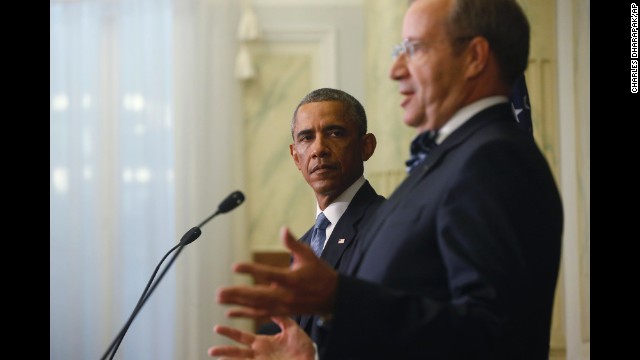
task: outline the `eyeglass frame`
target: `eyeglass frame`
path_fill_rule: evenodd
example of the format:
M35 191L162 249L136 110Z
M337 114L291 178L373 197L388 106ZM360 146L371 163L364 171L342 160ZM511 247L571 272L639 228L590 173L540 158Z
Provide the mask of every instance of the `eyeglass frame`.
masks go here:
M397 44L392 47L392 59L395 60L401 55L409 54L407 59L409 60L413 58L415 54L416 48L422 47L426 47L431 44L442 41L428 41L412 40L404 39L401 43ZM468 41L474 38L476 36L461 36L453 39L453 42L457 42Z

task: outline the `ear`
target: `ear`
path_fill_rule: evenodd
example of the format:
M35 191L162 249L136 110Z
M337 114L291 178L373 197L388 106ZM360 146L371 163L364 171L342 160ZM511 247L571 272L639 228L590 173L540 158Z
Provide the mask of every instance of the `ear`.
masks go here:
M294 162L299 170L301 170L300 164L300 160L297 152L295 149L295 144L290 144L289 147L290 151L290 155L292 156Z
M373 154L375 150L377 143L377 141L375 135L371 133L370 133L363 135L362 157L363 161L367 161Z
M466 49L464 54L466 63L466 70L465 74L467 78L473 78L477 76L486 68L490 53L490 49L488 41L483 37L477 36L471 40Z

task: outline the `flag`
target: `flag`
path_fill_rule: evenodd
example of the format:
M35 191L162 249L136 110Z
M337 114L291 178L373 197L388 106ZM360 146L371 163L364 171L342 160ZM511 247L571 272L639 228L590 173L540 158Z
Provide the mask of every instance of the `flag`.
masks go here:
M512 90L511 99L510 99L515 118L518 123L533 136L532 126L531 109L527 87L524 74L522 74L516 81Z

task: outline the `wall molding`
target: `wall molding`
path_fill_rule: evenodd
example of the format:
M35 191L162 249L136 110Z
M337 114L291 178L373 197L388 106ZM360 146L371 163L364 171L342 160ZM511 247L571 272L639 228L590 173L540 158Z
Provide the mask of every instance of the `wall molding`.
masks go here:
M268 43L279 43L294 44L296 43L315 46L313 80L315 87L325 86L330 87L338 87L337 62L339 54L338 52L337 29L332 27L292 26L293 27L271 28L267 28L263 30L263 36L262 41Z

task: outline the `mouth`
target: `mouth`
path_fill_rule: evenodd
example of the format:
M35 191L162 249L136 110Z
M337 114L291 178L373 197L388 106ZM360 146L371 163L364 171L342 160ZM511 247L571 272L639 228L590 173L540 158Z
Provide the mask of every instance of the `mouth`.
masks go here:
M400 103L400 106L403 108L405 108L407 104L411 101L411 96L409 95L405 95L405 96Z
M403 94L403 98L400 105L404 108L411 100L414 94L414 93L412 90L400 87L399 92L402 96Z
M336 170L338 167L334 165L328 164L318 164L311 168L310 174L321 174L332 171Z

